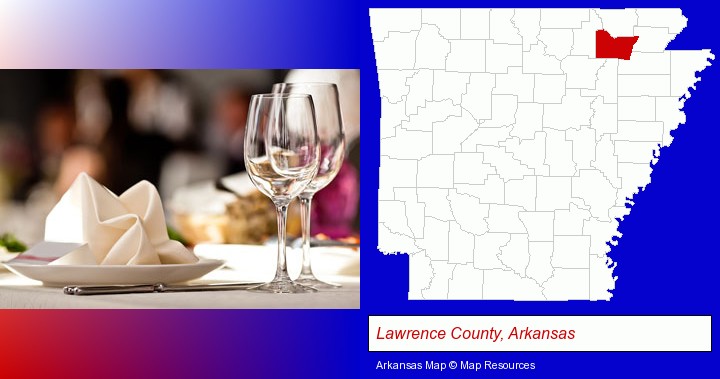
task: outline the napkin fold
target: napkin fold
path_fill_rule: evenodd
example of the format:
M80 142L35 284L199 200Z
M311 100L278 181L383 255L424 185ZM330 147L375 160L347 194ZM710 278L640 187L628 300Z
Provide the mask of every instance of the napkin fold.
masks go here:
M142 265L194 263L198 261L197 257L180 243L169 239L162 204L158 191L151 183L144 181L138 183L119 196L116 195L85 173L81 173L47 217L45 228L45 241L82 243L87 245L87 249L79 249L68 255L74 255L73 259L62 261L71 262L94 262L101 265Z

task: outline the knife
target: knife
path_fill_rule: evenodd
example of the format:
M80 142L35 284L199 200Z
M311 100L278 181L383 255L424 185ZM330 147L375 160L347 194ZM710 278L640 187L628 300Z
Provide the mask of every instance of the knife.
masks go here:
M339 247L356 248L360 247L359 243L348 242L333 240L323 240L311 239L310 246L313 247Z
M83 296L92 295L121 294L148 293L181 292L210 291L216 291L239 290L249 289L262 284L258 282L244 282L240 283L229 283L209 284L187 285L169 285L162 283L151 284L129 285L88 286L65 286L62 293L69 295Z
M359 243L356 243L340 241L330 239L326 240L322 240L311 238L310 243L310 247L337 247L356 248L360 247ZM299 237L288 241L287 246L298 249L302 247L302 238ZM275 246L277 243L277 238L271 238L265 244Z

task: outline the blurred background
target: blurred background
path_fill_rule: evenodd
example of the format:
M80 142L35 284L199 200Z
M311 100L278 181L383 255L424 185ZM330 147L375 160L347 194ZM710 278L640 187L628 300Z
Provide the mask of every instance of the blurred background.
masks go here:
M249 99L252 94L270 92L273 84L279 82L333 82L338 85L348 144L346 162L335 181L316 195L313 206L313 233L335 238L356 236L359 224L359 70L0 70L0 234L9 231L30 244L42 240L45 217L80 172L86 172L118 195L139 181L148 180L158 187L164 202L169 223L190 244L201 242L261 243L276 232L273 205L244 181L243 142ZM217 190L216 180L229 176L228 184L238 195ZM288 234L299 234L297 215L292 213Z

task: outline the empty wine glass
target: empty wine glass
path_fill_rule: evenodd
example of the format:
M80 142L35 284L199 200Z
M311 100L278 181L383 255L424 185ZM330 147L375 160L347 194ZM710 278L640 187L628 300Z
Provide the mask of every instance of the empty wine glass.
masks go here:
M304 94L287 94L277 93L255 95L251 97L246 130L244 148L245 164L250 178L256 187L273 201L277 210L278 236L278 249L276 274L272 281L251 289L253 291L279 293L292 293L313 292L317 290L293 282L287 273L286 254L286 223L288 206L294 197L300 194L317 174L319 159L319 149L314 107L311 96Z
M318 288L331 288L338 287L341 285L321 281L314 276L311 266L310 247L311 229L311 205L314 194L325 187L335 178L343 163L345 148L345 138L343 122L340 108L338 90L335 84L327 83L280 83L274 85L273 92L284 94L309 94L312 98L315 107L320 153L318 173L299 196L301 205L303 262L300 275L294 282Z

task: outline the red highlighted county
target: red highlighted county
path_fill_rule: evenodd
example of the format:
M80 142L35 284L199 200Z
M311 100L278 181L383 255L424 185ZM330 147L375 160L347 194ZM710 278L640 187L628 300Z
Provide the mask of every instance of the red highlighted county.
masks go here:
M596 58L614 58L628 60L630 59L633 46L638 40L639 36L627 37L621 37L613 38L606 30L596 30Z

